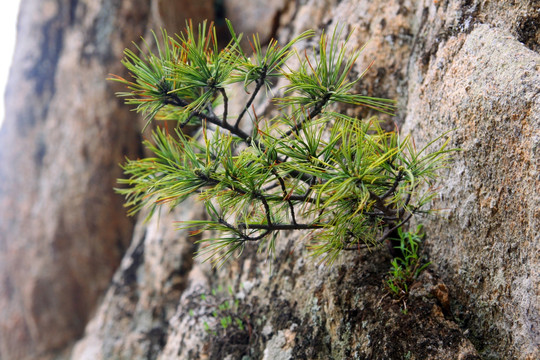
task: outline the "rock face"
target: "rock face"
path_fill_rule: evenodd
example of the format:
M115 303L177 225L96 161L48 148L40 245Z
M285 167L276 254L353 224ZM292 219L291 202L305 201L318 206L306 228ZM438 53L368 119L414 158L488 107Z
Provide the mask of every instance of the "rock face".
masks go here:
M461 149L450 169L443 170L433 207L444 209L439 215L421 220L428 232L427 250L434 265L414 285L406 305L391 302L381 285L389 264L385 253L346 254L332 267L323 267L305 254L299 234L288 234L279 240L275 259L267 259L249 247L241 258L217 270L191 257L197 245L184 233L173 231L173 221L200 216L200 209L190 203L147 224L138 221L132 240L132 224L122 215L121 202L112 192L121 156L138 153L137 120L111 94L111 86L101 81L110 72L121 74L120 51L155 23L175 27L188 16L179 1L25 1L21 12L20 31L30 39L20 42L7 96L8 115L0 138L0 358L32 358L60 353L75 359L320 359L451 359L502 358L535 359L540 357L539 221L540 217L540 73L538 1L420 0L416 1L316 0L273 2L263 14L238 1L225 0L223 10L239 17L237 27L246 31L256 29L284 41L307 29L330 30L338 23L355 31L351 41L359 45L369 40L356 72L374 60L375 64L357 90L375 96L397 98L401 107L394 121L420 145L451 129L451 145ZM224 330L212 312L220 302L232 296L218 288L229 288L238 302L234 316L244 324ZM213 17L212 2L199 1L196 8L198 18ZM98 307L98 301L130 241L123 259ZM69 347L89 321L84 335L71 352ZM350 114L367 115L357 109L342 109Z
M223 9L225 17L231 20L236 30L245 34L244 41L244 46L249 46L248 40L252 34L258 34L263 43L267 42L273 37L275 37L277 31L285 18L288 11L293 5L294 1L288 0L276 0L272 1L256 0L249 1L235 0L228 0L223 2Z
M129 243L133 224L125 217L121 199L114 194L115 178L121 174L117 165L125 153L137 154L138 145L132 141L138 137L136 122L120 102L112 99L113 89L103 80L108 72L122 71L117 62L126 44L135 39L145 30L149 11L145 0L120 4L108 1L28 0L22 2L19 20L19 40L6 96L6 119L0 134L0 249L0 357L4 359L19 359L45 357L64 348L81 334L99 298L107 287L111 277ZM117 29L122 21L128 18L138 25Z
M124 49L148 30L163 10L146 0L125 1L23 0L20 9L18 43L6 96L7 117L0 132L0 326L0 359L44 358L65 348L81 335L92 311L109 284L112 276L131 240L133 221L126 217L121 198L114 194L113 188L121 172L118 165L126 155L136 156L140 150L140 125L129 109L113 96L118 89L104 80L109 73L124 74L120 61ZM160 1L161 6L169 6L179 14L178 1ZM211 16L207 13L190 13L196 20ZM198 1L208 9L211 2Z
M449 39L439 47L430 59L426 71L411 74L406 126L418 138L423 139L443 130L454 128L454 145L462 149L451 169L445 172L441 195L434 206L447 209L441 219L430 219L429 226L433 235L431 246L432 257L457 300L467 307L454 310L481 341L480 345L487 357L522 358L539 356L540 332L539 254L540 236L539 230L540 200L539 189L540 139L540 56L509 35L507 31L482 24L474 27L470 32Z
M178 301L188 284L188 276L193 265L194 239L188 236L187 232L178 232L171 226L162 226L163 222L170 224L179 218L202 217L202 209L187 201L182 207L171 213L161 212L159 219L155 217L149 223L139 222L136 227L131 245L127 251L118 270L115 275L95 318L88 324L86 337L78 343L73 352L73 358L90 360L119 358L128 359L143 359L154 358L161 350L166 343L170 320L176 312Z

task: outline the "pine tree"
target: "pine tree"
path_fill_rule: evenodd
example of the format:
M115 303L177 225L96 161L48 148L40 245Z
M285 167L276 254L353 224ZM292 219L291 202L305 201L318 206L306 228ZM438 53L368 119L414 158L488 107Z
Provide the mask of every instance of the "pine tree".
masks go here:
M172 131L158 127L145 145L154 156L147 158L127 161L123 168L127 177L119 182L127 186L117 190L124 195L132 214L147 206L153 211L164 203L174 208L188 197L195 196L204 203L209 219L185 221L180 227L208 231L216 236L204 239L201 254L219 263L242 251L248 242L257 242L260 248L271 252L281 230L301 230L311 232L309 248L325 261L332 261L343 251L375 246L387 241L416 214L429 212L425 208L435 194L431 185L437 170L447 163L447 141L429 154L428 150L441 136L417 151L411 138L383 130L376 117L360 120L335 111L335 103L367 107L390 115L395 111L395 101L356 94L352 91L368 69L354 79L350 78L361 49L346 52L348 37L342 42L342 31L336 30L330 36L324 33L310 55L297 53L293 45L313 37L315 32L307 31L281 47L274 39L264 47L256 35L251 40L251 56L240 47L240 37L228 23L232 40L223 48L219 49L215 27L202 23L196 27L189 23L184 32L172 38L163 30L160 37L154 35L157 46L156 52L138 49L139 54L126 49L123 63L134 78L129 80L116 76L111 79L127 85L129 91L119 94L147 118L147 124L154 120L175 120L178 126ZM256 114L253 105L256 97L270 96L279 109L279 116L266 118ZM237 114L229 114L231 87L236 83L243 84L245 107ZM280 97L273 97L273 87L279 77L287 80ZM189 136L180 130L188 124L197 126L199 131ZM285 64L293 55L298 64L292 69Z

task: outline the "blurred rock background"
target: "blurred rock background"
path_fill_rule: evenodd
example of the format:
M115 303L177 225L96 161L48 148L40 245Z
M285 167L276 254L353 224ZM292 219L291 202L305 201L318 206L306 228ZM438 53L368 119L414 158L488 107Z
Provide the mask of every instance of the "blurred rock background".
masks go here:
M0 359L443 359L540 359L540 45L540 5L537 0L511 1L467 0L374 1L358 0L287 0L265 1L219 0L178 1L168 0L22 0L18 28L18 41L6 95L6 119L0 131ZM276 38L284 42L306 29L330 30L339 23L354 31L352 43L358 45L369 42L359 61L358 72L374 59L374 65L357 90L372 96L396 98L400 107L394 123L415 138L418 146L453 128L452 146L461 148L451 168L443 170L434 207L443 209L438 216L422 219L428 232L427 251L434 264L412 291L406 314L381 288L389 260L384 253L346 255L331 267L322 267L305 253L301 236L292 233L280 239L274 261L248 248L242 257L218 270L192 259L194 239L174 230L173 221L200 216L201 210L191 202L148 223L126 217L122 199L113 192L124 156L141 156L141 120L115 97L116 85L104 80L109 73L126 75L120 63L123 49L160 26L177 33L187 20L214 19L219 27L229 17L239 32L259 32L262 39ZM230 285L248 328L214 335L204 329L204 304L199 295ZM355 109L343 109L353 114L366 115Z

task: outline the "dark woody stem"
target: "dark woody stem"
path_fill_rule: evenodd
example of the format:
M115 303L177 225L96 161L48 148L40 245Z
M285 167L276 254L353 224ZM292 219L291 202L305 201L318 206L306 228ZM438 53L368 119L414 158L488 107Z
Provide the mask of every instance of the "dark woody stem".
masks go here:
M223 102L224 108L222 122L222 126L227 125L228 107L228 98L226 94L226 91L222 88L220 88L219 91L221 94L223 98L224 104Z
M264 145L251 137L241 129L224 121L211 112L206 113L202 113L199 111L192 111L189 118L196 117L209 122L215 125L227 130L232 134L240 138L248 145L254 145L264 151L265 149ZM164 100L164 105L171 105L181 107L185 107L189 105L189 103L174 94L169 94ZM293 171L288 175L308 183L312 180L312 176L298 171ZM276 162L284 162L284 160L278 158Z
M266 230L275 231L278 230L300 230L315 229L319 229L325 226L324 224L287 224L275 223L270 225L264 224L239 224L237 229L243 229Z
M296 221L294 207L288 193L287 192L284 180L282 179L274 168L272 168L272 173L278 180L282 190L283 194L283 200L287 202L289 206L291 217L293 224L296 224Z
M249 143L250 136L242 130L235 127L227 123L212 113L202 113L199 111L192 111L189 117L196 117L207 121L215 125L223 128L227 130L232 134L240 138L246 142ZM185 107L190 104L186 101L173 94L169 94L165 100L163 104L170 105L181 107Z
M288 137L292 134L295 133L297 134L302 127L309 121L310 121L317 116L322 112L322 110L329 100L330 98L330 94L326 94L323 98L318 101L314 107L304 119L293 127L282 136L282 139Z
M254 100L258 94L260 90L264 84L267 73L267 69L266 65L261 69L260 76L256 81L256 86L251 96L242 111L237 118L236 122L234 126L236 128L238 128L242 119L251 106Z

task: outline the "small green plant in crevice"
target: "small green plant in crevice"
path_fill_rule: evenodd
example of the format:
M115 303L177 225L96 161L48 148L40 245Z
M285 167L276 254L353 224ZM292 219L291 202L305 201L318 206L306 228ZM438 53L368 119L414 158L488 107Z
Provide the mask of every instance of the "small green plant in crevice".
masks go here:
M386 280L386 286L391 294L395 297L401 299L408 295L410 285L417 279L421 272L429 266L431 262L424 263L420 251L420 246L425 234L420 224L415 231L404 231L401 227L398 231L399 239L395 239L400 243L397 249L401 255L393 258L391 262L391 268L388 276Z
M229 287L226 293L220 285L217 289L212 289L211 294L200 293L197 301L191 301L193 307L189 309L189 315L198 319L204 318L203 323L204 329L210 334L221 338L236 337L250 337L251 328L249 316L245 311L247 307L242 305L240 299L235 298L233 290Z
M446 164L448 151L447 140L430 152L440 138L434 139L425 147L417 149L410 137L384 130L376 118L361 120L336 111L335 103L366 107L387 114L393 114L395 101L355 93L354 89L368 69L352 79L361 49L349 49L347 37L338 29L330 36L323 33L312 52L295 52L294 45L315 36L310 30L281 46L273 39L264 47L257 36L252 37L250 55L240 46L240 38L229 23L231 42L219 50L215 28L205 22L196 27L189 23L184 32L172 38L164 30L161 37L155 36L157 51L126 52L123 62L133 79L115 76L111 79L128 86L128 91L119 94L150 120L176 120L177 128L171 131L158 127L145 145L153 155L144 159L128 160L123 167L126 177L119 182L125 186L118 190L135 213L145 205L153 209L165 203L174 208L193 195L205 205L207 219L183 221L180 226L215 236L204 240L199 254L219 263L242 252L247 244L256 243L261 251L273 252L278 233L292 230L310 232L308 245L314 254L329 262L335 260L342 251L353 251L390 243L390 238L415 215L429 212L427 205L436 193L431 185L438 169ZM273 117L257 112L255 106L266 95L280 110ZM180 130L189 123L201 129L190 137ZM237 112L232 112L231 100L234 95L241 106ZM278 78L284 79L283 89L272 89ZM297 61L293 68L287 67L287 61L295 55Z

